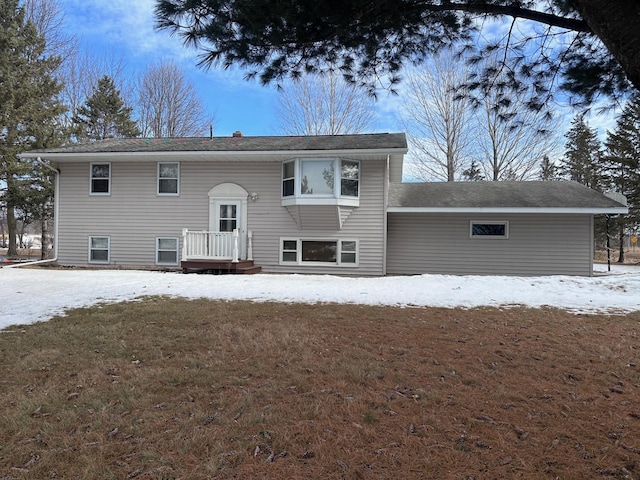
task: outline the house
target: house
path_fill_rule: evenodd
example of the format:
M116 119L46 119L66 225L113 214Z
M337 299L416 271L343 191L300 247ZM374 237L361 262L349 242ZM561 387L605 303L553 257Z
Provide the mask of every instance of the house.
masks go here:
M158 267L255 272L366 275L437 273L517 274L522 275L563 274L590 275L593 267L593 215L626 213L626 205L580 185L568 182L402 183L403 156L408 151L404 133L292 137L249 137L237 132L231 137L201 138L113 139L25 153L21 157L49 161L56 170L56 260L61 265L119 267Z

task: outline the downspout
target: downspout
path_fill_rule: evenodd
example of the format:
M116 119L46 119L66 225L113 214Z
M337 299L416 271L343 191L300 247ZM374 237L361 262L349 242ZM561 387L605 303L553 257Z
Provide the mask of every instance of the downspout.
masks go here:
M390 155L387 155L385 168L385 172L383 189L383 268L382 272L383 276L387 276L387 249L388 227L388 194L390 178Z
M56 262L58 259L58 245L59 241L58 230L59 206L59 179L60 171L45 162L38 156L35 159L38 163L54 172L55 176L54 201L54 258L50 259L21 263L7 265L5 268L14 268L24 266L43 264Z

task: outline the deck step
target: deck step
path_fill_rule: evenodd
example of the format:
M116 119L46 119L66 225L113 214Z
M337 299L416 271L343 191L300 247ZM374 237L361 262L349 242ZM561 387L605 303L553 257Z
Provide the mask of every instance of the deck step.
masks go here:
M181 261L181 267L184 273L199 273L222 274L255 274L261 272L261 267L254 265L254 262L249 260L242 260L238 262L210 260L189 260L187 261Z

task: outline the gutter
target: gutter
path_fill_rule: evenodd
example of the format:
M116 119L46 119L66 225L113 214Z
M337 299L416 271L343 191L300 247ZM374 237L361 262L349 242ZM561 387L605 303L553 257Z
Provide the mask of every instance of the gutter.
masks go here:
M392 206L386 210L391 213L445 213L490 214L532 214L536 213L541 214L608 214L615 215L628 213L628 207L622 205L618 207L412 207Z
M58 196L59 192L59 181L60 171L45 162L42 161L41 157L25 157L26 158L32 158L45 167L54 172L55 176L54 203L54 258L51 259L41 260L30 262L18 263L6 265L4 268L14 268L24 266L36 265L56 262L58 259L58 246L59 240L58 233L59 204L59 200Z
M67 162L83 162L108 158L112 161L126 160L130 157L139 157L141 161L157 161L158 157L179 157L195 161L260 161L259 157L264 157L263 161L272 162L278 162L286 158L305 157L337 157L362 156L400 154L407 154L407 148L396 147L392 148L358 149L308 150L301 149L291 150L171 150L149 151L100 151L78 152L44 152L48 158L53 160L57 159ZM30 158L28 153L18 155L19 158Z

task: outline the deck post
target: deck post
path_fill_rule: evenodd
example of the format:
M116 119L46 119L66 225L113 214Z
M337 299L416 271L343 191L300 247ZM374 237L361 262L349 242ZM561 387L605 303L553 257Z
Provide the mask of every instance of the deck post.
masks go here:
M182 244L181 257L181 261L187 261L188 256L187 253L187 234L188 230L186 228L182 229Z
M248 231L247 240L247 260L252 261L253 261L253 235L251 230Z
M239 234L237 229L233 229L233 256L232 263L238 263L239 259Z

